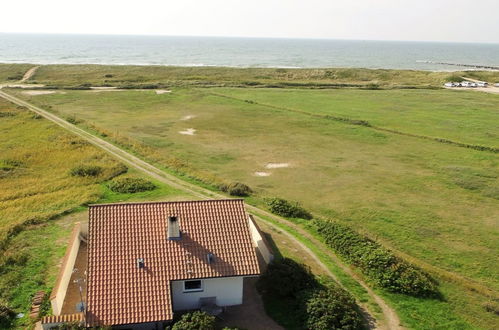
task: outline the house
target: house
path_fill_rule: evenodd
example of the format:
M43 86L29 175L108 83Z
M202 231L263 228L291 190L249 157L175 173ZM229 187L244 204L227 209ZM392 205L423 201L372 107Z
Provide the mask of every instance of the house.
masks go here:
M173 312L200 308L203 301L209 301L219 307L243 304L243 278L259 276L260 272L259 260L269 262L272 256L264 244L258 228L251 217L246 213L243 199L221 200L103 204L90 206L88 230L88 262L84 321L88 327L103 326L149 329L164 328L164 323L173 320ZM54 316L49 319L51 325L57 324L58 318Z

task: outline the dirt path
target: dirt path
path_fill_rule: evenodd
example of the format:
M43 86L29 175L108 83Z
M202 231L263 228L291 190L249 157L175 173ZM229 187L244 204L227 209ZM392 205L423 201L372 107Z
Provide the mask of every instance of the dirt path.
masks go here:
M185 192L202 199L223 199L227 197L184 181L142 160L128 152L100 138L95 136L76 126L71 124L55 115L25 101L4 92L0 90L0 96L15 104L25 107L86 140L97 147L102 149L129 166L134 168L159 181ZM378 323L370 323L372 329L403 329L400 325L400 321L396 313L381 297L376 294L359 278L352 271L349 267L344 264L327 248L310 234L299 226L293 224L283 218L277 216L266 211L247 204L247 210L255 216L257 220L262 222L281 231L305 251L309 254L312 259L317 262L326 273L340 283L334 275L315 253L302 243L292 234L262 217L270 218L277 222L290 227L295 231L311 242L316 246L323 247L323 251L344 271L357 281L367 291L370 296L381 308L383 315L383 319ZM372 312L369 312L370 321L374 320ZM360 304L364 309L368 310L367 306Z
M19 82L22 83L26 81L32 77L36 72L37 70L40 66L36 66L31 68L27 71L26 72L23 77Z

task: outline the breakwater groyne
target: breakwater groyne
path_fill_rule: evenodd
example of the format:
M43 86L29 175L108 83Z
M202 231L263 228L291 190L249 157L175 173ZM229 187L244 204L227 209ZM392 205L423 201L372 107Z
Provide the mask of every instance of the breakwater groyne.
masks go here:
M478 69L497 70L499 70L499 66L482 65L468 64L453 63L447 62L427 61L416 61L420 63L436 64L443 65L458 66L471 68Z

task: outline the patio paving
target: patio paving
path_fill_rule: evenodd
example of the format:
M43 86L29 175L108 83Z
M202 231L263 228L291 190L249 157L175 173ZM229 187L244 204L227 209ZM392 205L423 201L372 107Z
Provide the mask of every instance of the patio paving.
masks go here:
M257 291L255 285L258 279L259 278L244 278L243 297L243 304L241 305L227 307L225 311L220 315L222 319L217 322L218 325L222 327L227 326L236 326L244 329L253 330L259 330L284 329L266 314L263 306L263 302L261 297Z

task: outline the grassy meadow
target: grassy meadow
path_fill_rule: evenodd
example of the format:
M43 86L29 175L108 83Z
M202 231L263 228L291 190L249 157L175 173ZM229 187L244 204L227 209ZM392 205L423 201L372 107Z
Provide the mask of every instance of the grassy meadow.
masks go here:
M0 329L14 328L25 329L33 326L28 317L32 296L38 291L43 290L49 295L56 280L61 260L64 255L71 232L75 223L87 221L86 204L148 200L191 200L196 198L153 180L157 189L131 194L111 191L108 187L109 179L120 164L103 152L35 114L0 99L0 151L0 235L1 239L0 260L0 307L7 306L15 312L25 314L9 323L0 323ZM324 276L324 270L288 237L282 232L262 223L261 227L277 258L284 256L309 265L315 274ZM81 178L70 175L71 170L82 164L98 166L104 169L98 176ZM127 173L118 175L120 177L142 177L136 170L129 169ZM49 302L45 301L43 310L44 314L50 313ZM348 287L354 287L356 283L351 283Z
M190 198L176 190L156 182L157 189L132 195L116 193L108 189L105 183L120 164L99 150L44 119L26 110L17 107L0 99L0 192L0 305L6 305L17 313L25 313L24 317L17 319L13 325L0 324L0 328L16 327L23 328L29 325L28 315L32 295L41 289L49 293L55 282L60 261L65 252L74 221L86 221L86 216L60 218L64 214L84 210L84 204L99 202L111 202L128 200L177 199ZM91 164L102 168L102 173L95 177L75 177L70 175L71 169L82 164ZM133 171L129 171L125 176L140 176Z
M461 142L497 147L499 96L482 93L440 90L395 90L391 91L353 90L235 89L190 89L178 88L171 93L158 95L153 91L120 91L106 92L62 90L50 95L28 96L16 90L17 95L67 118L76 119L81 125L97 132L170 169L213 185L223 182L239 181L247 184L256 192L248 201L261 206L263 198L276 196L300 202L315 215L344 222L431 270L441 281L446 302L425 301L384 294L394 305L406 323L415 328L436 328L448 321L452 328L492 328L497 324L498 270L497 266L499 203L499 173L497 153L469 149L429 140L381 131L368 127L327 119L316 114L366 120L376 126L418 135L444 138ZM281 168L266 168L269 163L288 164ZM189 129L196 129L193 135L184 134Z

